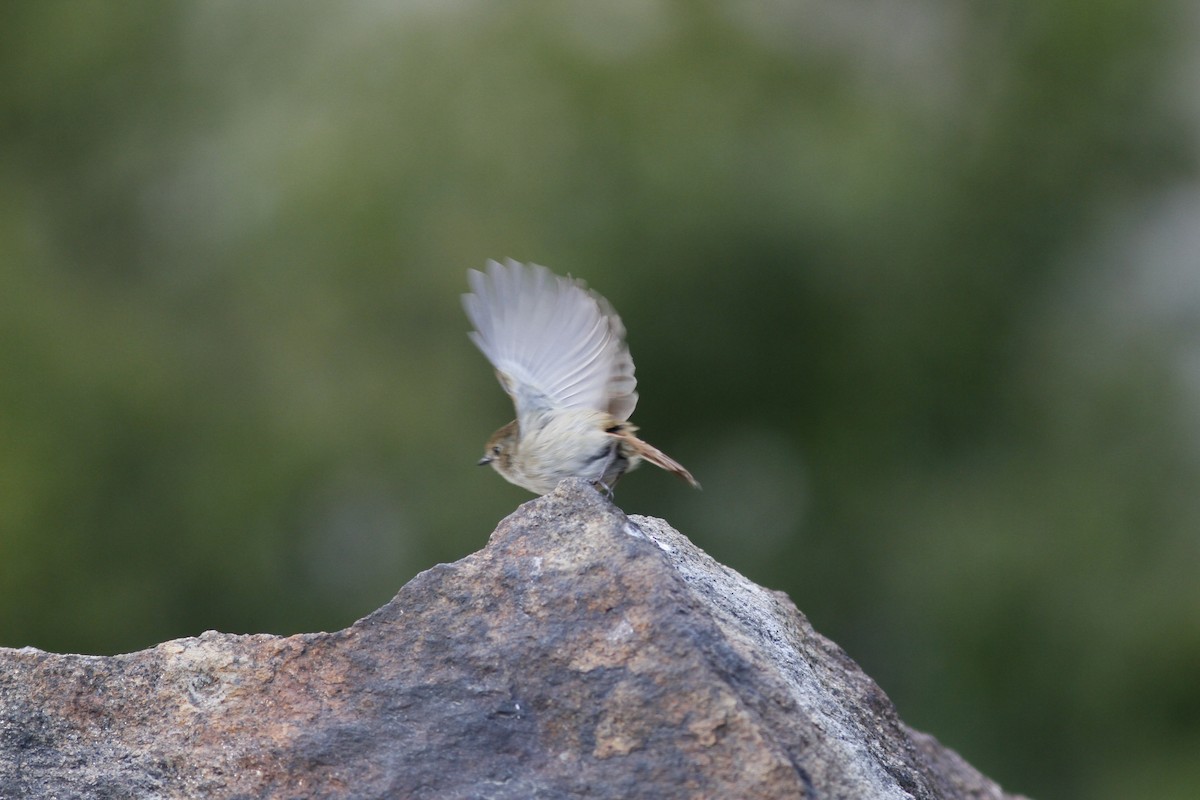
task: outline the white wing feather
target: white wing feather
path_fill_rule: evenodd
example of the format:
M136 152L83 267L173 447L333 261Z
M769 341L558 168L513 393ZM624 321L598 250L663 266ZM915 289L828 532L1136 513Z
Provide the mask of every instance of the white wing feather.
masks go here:
M523 265L510 259L504 265L489 260L486 273L469 269L468 278L472 293L463 295L464 309L476 329L469 336L497 370L502 384L514 401L519 426L527 431L533 415L557 408L585 408L608 412L619 420L628 419L637 403L635 369L624 340L625 330L618 316L603 297L587 289L582 282L557 276L538 264Z

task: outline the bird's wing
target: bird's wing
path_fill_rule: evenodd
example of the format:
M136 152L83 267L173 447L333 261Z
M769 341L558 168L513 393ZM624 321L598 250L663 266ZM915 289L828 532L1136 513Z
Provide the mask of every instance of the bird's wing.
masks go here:
M550 409L583 408L604 411L623 421L631 415L637 400L634 366L624 339L625 330L618 316L606 300L579 281L557 276L538 264L523 265L510 259L505 264L489 261L485 272L468 270L468 280L473 293L463 295L464 309L476 329L469 336L494 366L506 392L513 398L520 427L527 429L525 421Z

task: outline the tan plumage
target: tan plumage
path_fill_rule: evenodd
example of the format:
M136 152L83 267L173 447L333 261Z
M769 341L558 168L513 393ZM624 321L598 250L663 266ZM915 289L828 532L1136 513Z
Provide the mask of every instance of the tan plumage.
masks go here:
M682 465L636 436L636 427L627 421L637 404L636 379L621 320L606 300L579 281L554 275L544 267L509 260L504 264L489 260L486 272L467 271L472 292L463 296L464 309L476 329L469 336L494 366L500 383L513 400L518 418L493 433L480 464L489 464L511 482L538 494L548 494L565 477L585 477L610 492L622 475L643 460L676 474L698 488L699 484Z

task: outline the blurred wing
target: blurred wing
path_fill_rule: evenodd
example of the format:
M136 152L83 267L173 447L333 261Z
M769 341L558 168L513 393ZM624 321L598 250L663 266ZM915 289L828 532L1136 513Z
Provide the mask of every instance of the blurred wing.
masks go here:
M472 293L463 295L464 308L475 329L469 336L496 369L506 392L513 398L519 423L544 410L563 408L582 408L605 411L621 420L627 419L636 405L634 366L624 341L625 327L606 300L577 281L557 276L544 267L508 260L504 265L489 260L486 273L469 269L468 278Z

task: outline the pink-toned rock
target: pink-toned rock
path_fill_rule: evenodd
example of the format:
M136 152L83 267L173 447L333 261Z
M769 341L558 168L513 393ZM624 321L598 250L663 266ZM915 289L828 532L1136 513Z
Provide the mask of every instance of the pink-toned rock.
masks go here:
M486 548L453 564L436 566L415 578L387 605L343 631L283 637L210 633L127 655L100 658L0 648L0 798L494 798L498 800L542 798L1010 798L936 740L903 726L886 696L839 647L816 633L784 595L763 589L706 555L659 519L628 517L583 482L568 481L551 495L529 502L500 524Z

